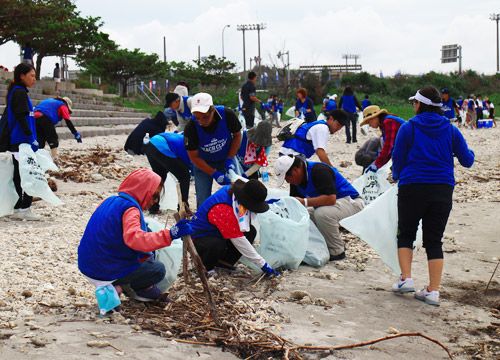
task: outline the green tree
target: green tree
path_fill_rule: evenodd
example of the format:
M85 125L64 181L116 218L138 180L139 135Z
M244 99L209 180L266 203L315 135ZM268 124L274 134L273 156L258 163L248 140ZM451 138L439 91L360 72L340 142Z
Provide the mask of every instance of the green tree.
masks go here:
M212 55L200 60L196 60L192 61L198 66L197 72L198 71L201 77L201 83L204 85L213 85L217 86L228 85L235 83L237 79L236 75L232 73L236 66L234 62L229 61L224 57L218 58L214 55Z

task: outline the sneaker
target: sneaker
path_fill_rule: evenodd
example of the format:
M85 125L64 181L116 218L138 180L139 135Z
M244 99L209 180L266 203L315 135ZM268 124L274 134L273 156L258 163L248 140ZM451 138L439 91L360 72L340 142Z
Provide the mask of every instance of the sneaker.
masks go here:
M423 289L416 291L414 295L415 298L422 301L430 305L439 305L439 291L428 291L427 287Z
M150 302L158 300L163 294L157 287L155 284L147 289L138 291L135 292L134 299L143 302Z
M26 208L28 209L15 209L13 214L10 218L21 220L36 221L41 220L39 216L31 212L30 208Z
M345 257L345 251L340 254L336 255L330 255L329 261L334 261L343 260Z
M209 270L205 273L207 278L213 277L217 275L217 272L213 269L211 270Z
M414 283L412 278L407 278L404 280L402 280L402 276L400 276L397 283L392 284L392 291L396 293L404 293L415 292Z

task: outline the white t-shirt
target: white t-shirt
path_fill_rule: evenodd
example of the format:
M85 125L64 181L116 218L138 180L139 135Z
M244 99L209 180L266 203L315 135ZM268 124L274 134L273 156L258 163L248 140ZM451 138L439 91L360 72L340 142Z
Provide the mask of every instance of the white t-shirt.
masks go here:
M330 132L327 124L318 124L311 127L306 134L306 139L311 141L316 152L319 147L325 150L327 145ZM291 148L281 147L279 152L286 155L299 155L300 153Z

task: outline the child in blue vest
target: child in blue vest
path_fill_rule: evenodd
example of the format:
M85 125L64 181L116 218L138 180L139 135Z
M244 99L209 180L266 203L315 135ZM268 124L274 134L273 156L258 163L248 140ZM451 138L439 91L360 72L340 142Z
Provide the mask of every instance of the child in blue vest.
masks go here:
M163 186L160 176L148 169L138 169L130 174L118 188L118 195L107 198L95 210L88 223L78 248L78 266L80 270L92 284L99 288L113 285L118 294L121 290L121 285L129 284L135 294L135 299L141 301L152 301L160 299L163 294L155 285L165 277L165 268L162 263L154 260L151 256L151 252L170 245L172 240L193 233L187 220L181 220L169 230L165 229L158 232L148 232L142 211L148 209L155 203L159 201Z

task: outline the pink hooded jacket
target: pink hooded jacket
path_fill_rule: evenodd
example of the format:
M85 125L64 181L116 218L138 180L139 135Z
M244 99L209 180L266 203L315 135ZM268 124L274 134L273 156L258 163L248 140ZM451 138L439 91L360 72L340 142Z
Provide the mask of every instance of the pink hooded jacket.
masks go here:
M150 252L170 245L172 241L169 230L165 229L158 232L145 232L141 230L140 213L137 208L131 207L122 215L123 235L125 244L134 250L146 252ZM161 182L161 178L151 170L143 169L138 169L131 173L122 183L117 190L128 194L138 201L140 208L144 210L149 200L150 201Z

